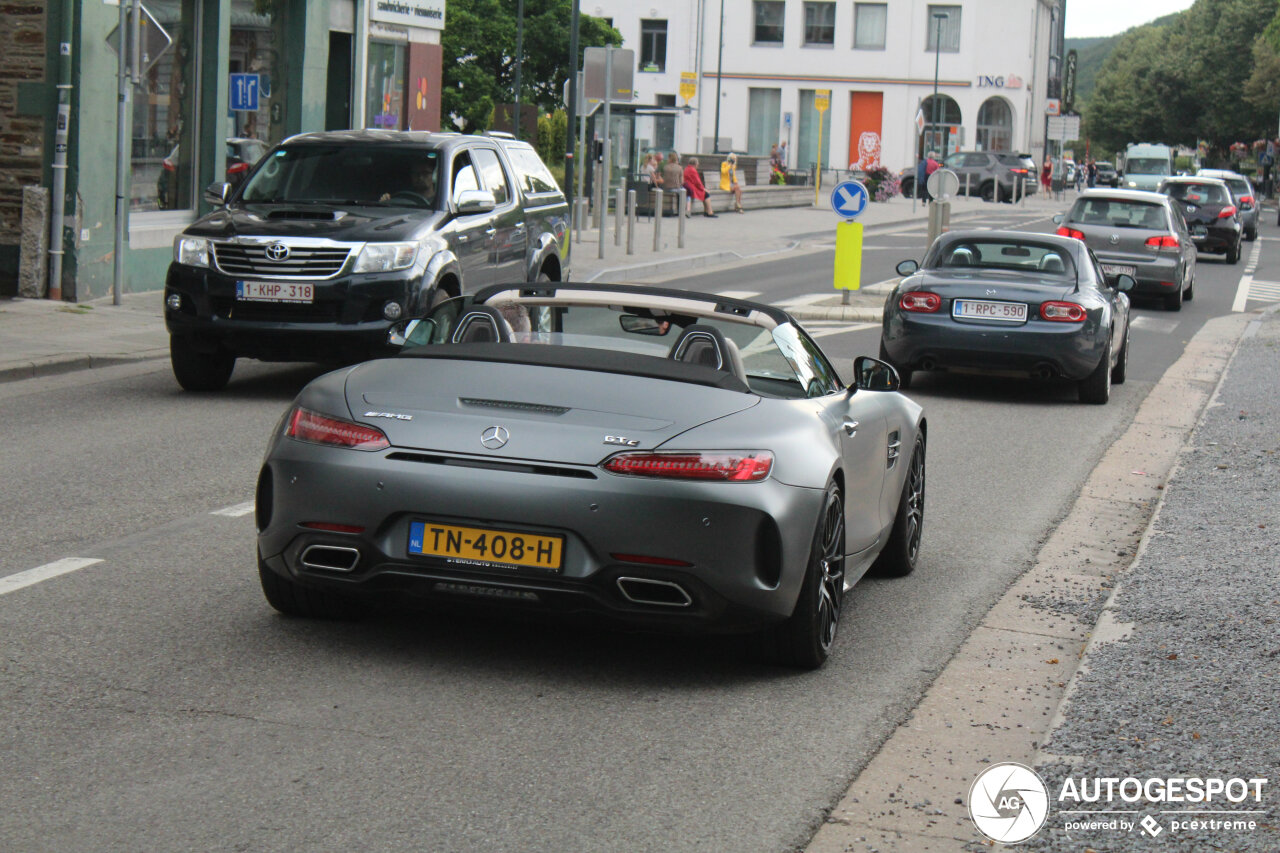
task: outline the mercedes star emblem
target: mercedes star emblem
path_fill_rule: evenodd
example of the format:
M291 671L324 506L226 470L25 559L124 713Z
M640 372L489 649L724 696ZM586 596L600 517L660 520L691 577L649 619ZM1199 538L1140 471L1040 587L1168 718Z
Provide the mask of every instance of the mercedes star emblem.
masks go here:
M270 244L266 247L265 252L267 259L276 262L281 262L287 260L290 254L290 248L283 243L278 242Z
M488 449L499 449L506 445L510 437L507 429L501 426L490 426L483 431L481 437L481 444Z

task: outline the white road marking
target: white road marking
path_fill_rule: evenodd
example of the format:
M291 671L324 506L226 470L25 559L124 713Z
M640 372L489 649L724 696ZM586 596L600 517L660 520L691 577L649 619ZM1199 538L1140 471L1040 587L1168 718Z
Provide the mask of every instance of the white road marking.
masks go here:
M58 576L79 570L104 561L99 558L65 558L55 562L0 578L0 595L7 594Z
M1129 324L1133 327L1140 328L1167 334L1173 333L1177 327L1179 321L1163 319L1159 319L1143 315L1133 316Z
M755 291L724 290L726 291L719 291L716 295L728 298L749 300L761 294Z
M1260 256L1261 246L1255 242L1248 261L1245 272L1240 280L1232 307L1233 312L1242 312L1246 310L1246 306L1253 280L1253 273L1256 269Z
M211 514L225 517L238 518L253 512L255 508L255 501L249 501L214 511Z
M1254 279L1251 282L1249 290L1249 299L1257 301L1280 301L1280 282L1263 281Z
M835 327L827 327L823 325L823 321L816 322L810 321L803 325L810 337L816 338L880 327L879 324L869 323L842 323Z
M812 293L788 298L771 303L778 307L784 308L809 305L830 297L832 293Z

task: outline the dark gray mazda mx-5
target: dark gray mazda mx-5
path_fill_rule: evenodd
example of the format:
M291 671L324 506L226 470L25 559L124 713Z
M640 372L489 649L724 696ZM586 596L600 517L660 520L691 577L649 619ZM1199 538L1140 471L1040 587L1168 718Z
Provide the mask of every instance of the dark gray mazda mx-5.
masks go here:
M918 563L924 512L926 425L922 408L898 392L894 369L875 358L857 358L849 385L802 327L778 308L719 296L640 286L543 283L499 285L447 301L400 329L401 354L337 370L314 380L300 392L271 437L257 488L259 575L268 603L287 615L347 616L371 602L466 601L544 611L590 612L654 628L757 632L769 657L803 668L822 665L835 642L845 590L870 569L889 576L907 575Z

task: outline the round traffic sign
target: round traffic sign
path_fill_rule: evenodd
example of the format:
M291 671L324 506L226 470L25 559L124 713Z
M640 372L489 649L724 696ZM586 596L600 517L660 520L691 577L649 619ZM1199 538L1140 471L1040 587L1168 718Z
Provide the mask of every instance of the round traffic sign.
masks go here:
M958 177L954 171L944 168L940 168L927 178L926 186L932 198L938 201L948 201L957 193L959 186Z
M830 201L833 211L843 218L851 220L860 215L864 210L869 200L869 195L865 185L858 181L850 180L836 185L831 194Z

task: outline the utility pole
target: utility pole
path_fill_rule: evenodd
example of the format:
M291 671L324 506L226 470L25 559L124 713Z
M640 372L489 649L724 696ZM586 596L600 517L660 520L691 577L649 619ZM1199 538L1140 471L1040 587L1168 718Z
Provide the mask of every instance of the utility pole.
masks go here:
M717 71L716 104L715 109L715 123L713 141L713 153L719 154L719 139L722 77L724 37L724 0L721 0L720 9L719 36Z
M578 87L578 60L579 0L572 0L570 35L568 97L566 106L567 116L566 151L565 156L565 183L564 192L568 198L574 199L575 158L574 154L575 142L574 127L579 96ZM571 201L571 210L575 209Z
M514 90L514 135L516 139L521 139L521 79L523 48L523 22L524 0L518 0L517 44L516 48Z

